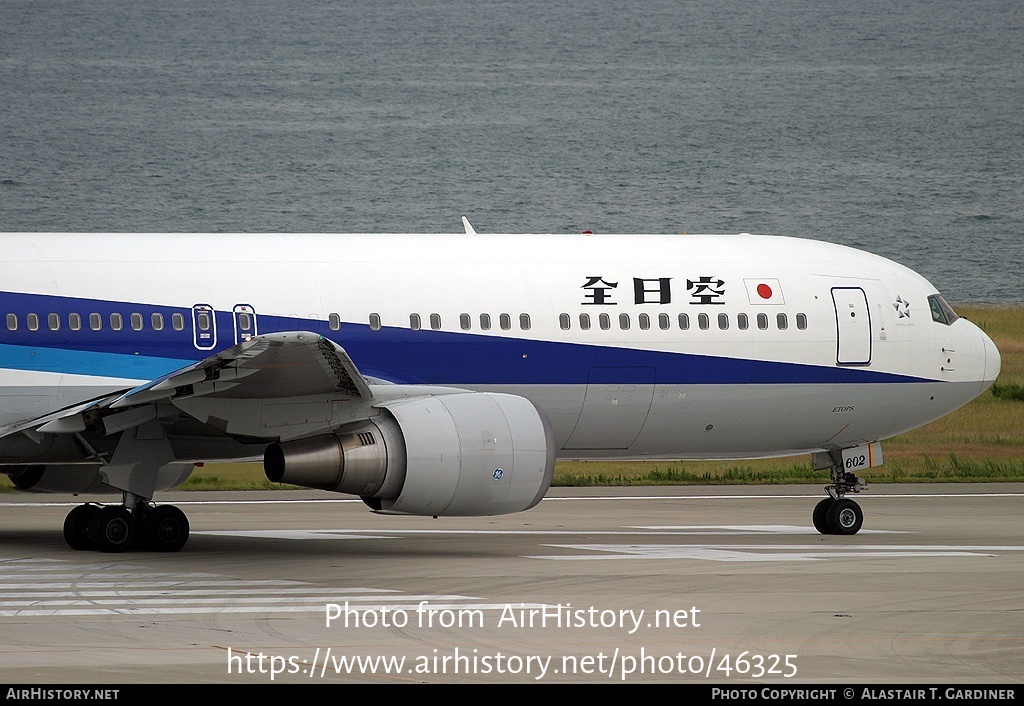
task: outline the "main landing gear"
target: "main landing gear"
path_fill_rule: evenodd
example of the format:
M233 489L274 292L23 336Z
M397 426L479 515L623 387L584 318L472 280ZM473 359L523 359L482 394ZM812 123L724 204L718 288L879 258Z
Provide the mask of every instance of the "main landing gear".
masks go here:
M867 486L859 477L852 473L845 471L841 463L834 459L830 470L833 483L825 487L825 491L829 496L818 503L813 512L813 525L821 534L854 535L861 529L863 522L863 512L856 502L844 496L848 493L858 493Z
M175 552L184 547L189 537L189 523L184 513L174 505L156 505L125 492L125 499L122 505L104 505L88 503L75 507L66 517L63 529L66 542L72 549L79 550L93 549L105 552L122 552L132 550Z

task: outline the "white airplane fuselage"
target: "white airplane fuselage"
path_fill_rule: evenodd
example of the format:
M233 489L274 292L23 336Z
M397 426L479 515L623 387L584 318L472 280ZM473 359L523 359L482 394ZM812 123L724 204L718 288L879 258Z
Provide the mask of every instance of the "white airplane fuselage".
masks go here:
M127 504L186 478L188 470L154 481L175 463L254 457L278 443L276 464L317 471L307 485L333 488L317 469L354 467L336 490L376 495L371 508L434 514L437 504L467 514L513 511L533 505L547 488L554 458L744 458L851 449L918 427L971 401L999 374L1000 356L990 339L972 323L956 316L929 282L903 265L848 247L785 237L738 235L552 235L6 234L0 289L0 463L14 477L30 464L51 474L43 483L39 471L24 483L43 489L72 489L84 483L54 481L85 465L85 478L124 492ZM372 433L391 456L378 461L384 471L324 457L355 444L330 435L383 415L390 419ZM487 454L509 447L538 454L514 478L532 478L517 500L493 501L496 486L469 491L464 475L482 471L499 484L513 483L510 459L500 467ZM463 458L446 479L451 494L433 498L433 468ZM855 487L832 458L837 498ZM441 409L426 398L476 392Z

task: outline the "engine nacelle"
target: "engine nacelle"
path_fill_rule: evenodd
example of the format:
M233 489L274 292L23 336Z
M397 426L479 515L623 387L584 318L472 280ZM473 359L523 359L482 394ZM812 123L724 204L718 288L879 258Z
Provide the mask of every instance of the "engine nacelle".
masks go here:
M552 430L545 416L525 398L500 393L464 393L397 400L381 404L382 415L326 435L269 445L264 458L265 473L273 481L360 495L371 508L384 513L441 516L493 515L522 511L536 505L548 490L554 470L555 450Z
M123 492L104 483L99 472L102 466L77 464L50 464L48 465L31 465L16 467L0 467L0 471L7 474L17 489L34 492L87 494L119 494ZM187 480L194 467L193 463L173 463L163 466L158 472L155 490L162 491L175 487Z

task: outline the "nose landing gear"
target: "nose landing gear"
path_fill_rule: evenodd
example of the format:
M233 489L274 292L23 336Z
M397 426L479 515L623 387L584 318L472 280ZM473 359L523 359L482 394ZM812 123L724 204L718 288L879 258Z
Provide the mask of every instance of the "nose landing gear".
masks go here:
M848 498L835 499L828 497L819 502L813 513L813 525L822 534L851 535L855 534L860 530L863 523L863 513L858 503Z
M812 519L815 528L820 534L853 535L860 531L864 520L863 512L858 503L844 496L849 493L858 493L867 487L864 481L854 474L845 470L840 452L829 451L832 484L824 488L829 497L820 501L813 510Z

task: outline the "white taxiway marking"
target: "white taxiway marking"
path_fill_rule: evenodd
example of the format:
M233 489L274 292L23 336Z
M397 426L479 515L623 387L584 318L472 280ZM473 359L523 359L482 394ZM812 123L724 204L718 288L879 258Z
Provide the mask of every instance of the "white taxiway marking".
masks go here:
M546 497L541 502L620 501L664 501L668 500L691 501L740 500L760 500L821 498L821 492L786 494L722 494L641 496L621 495ZM362 499L341 497L337 498L299 499L281 499L223 500L219 499L189 500L176 500L174 504L183 506L298 504L362 504ZM877 490L868 496L871 500L903 499L912 498L932 500L946 498L1002 497L1024 499L1024 491L1012 492L928 493L894 493L886 494L884 490ZM74 507L82 502L78 500L70 501L50 501L0 502L0 507Z
M992 557L1005 552L1024 551L1024 546L985 546L845 544L831 544L823 547L818 539L813 544L792 545L772 544L660 544L638 543L550 544L543 545L580 552L569 555L529 555L528 558L568 561L626 559L684 559L727 562L795 562L867 557L889 559L952 557ZM531 535L539 537L632 537L717 536L735 538L741 536L787 535L822 537L815 530L792 525L761 525L673 526L644 526L613 531L521 530L402 530L380 533L370 530L271 530L198 533L221 536L254 537L285 540L378 539L396 539L395 535ZM863 531L859 534L903 534L884 530Z
M780 535L806 535L821 536L813 528L788 525L726 525L722 526L628 526L618 530L580 530L550 529L508 530L406 529L375 530L371 529L249 530L205 531L192 532L192 536L212 536L296 540L396 539L401 535L458 535L477 536L498 535L502 536L515 535L531 536L548 535L571 536L655 536L678 535L720 535L725 536L775 534ZM893 534L898 532L887 530L861 530L860 534Z
M433 611L454 610L501 611L506 603L485 603L474 597L448 594L407 594L396 590L364 587L324 588L293 580L240 580L225 576L195 573L186 575L151 572L140 566L118 565L118 571L107 572L108 564L82 564L71 562L9 559L0 562L0 617L31 617L253 613L325 613L327 604L347 603L360 612L403 611L412 614L425 602Z
M635 559L684 559L729 562L764 562L809 561L872 557L880 558L993 557L997 551L1022 551L1024 547L981 547L885 546L835 546L825 550L814 548L781 545L765 546L737 545L733 546L622 544L563 545L559 544L546 546L577 551L583 553L570 555L537 555L530 558L570 561L586 560Z
M773 525L745 525L691 526L664 525L660 526L634 526L637 529L685 534L711 534L715 535L758 534L813 535L820 536L819 532L811 526ZM858 534L885 534L900 533L892 530L885 530L861 529Z
M378 531L340 530L242 530L234 531L229 530L225 531L206 531L192 532L190 536L210 536L256 538L291 540L326 540L396 539L399 537L389 536L399 533L390 531L382 533Z

